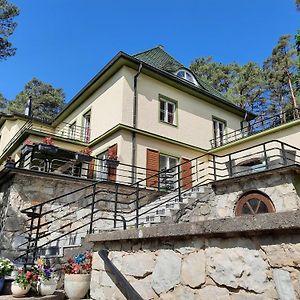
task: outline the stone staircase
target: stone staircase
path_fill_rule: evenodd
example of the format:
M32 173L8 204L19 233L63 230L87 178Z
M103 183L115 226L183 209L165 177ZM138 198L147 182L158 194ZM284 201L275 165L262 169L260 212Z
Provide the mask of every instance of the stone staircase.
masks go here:
M211 185L210 184L203 186L198 186L182 193L179 200L178 193L174 192L167 194L157 196L157 199L143 206L139 210L139 227L145 227L156 226L162 223L175 223L180 212L186 208L193 205L197 201L206 201L209 197L211 193ZM48 245L51 247L57 247L57 253L50 253L38 254L41 256L48 258L54 262L57 258L70 257L77 253L86 251L90 249L90 245L84 241L87 234L87 228L83 228L82 230L53 244ZM123 224L121 221L117 221L116 228L113 228L113 221L100 220L94 223L94 233L106 231L119 230L123 230ZM136 210L123 215L127 221L127 229L134 228L136 227ZM113 212L103 212L103 216L113 218Z
M158 199L142 207L139 212L140 216L139 221L141 227L147 227L156 226L162 223L172 223L176 222L177 215L183 209L192 205L197 201L205 201L210 195L212 190L210 184L205 186L201 186L195 187L181 194L181 199L179 199L178 194L173 192L163 196L158 197ZM90 245L85 241L85 237L83 235L80 240L72 244L66 246L62 246L60 250L59 257L69 257L81 252L83 252L90 249ZM135 211L125 216L127 220L134 219L127 223L127 229L135 228ZM122 222L117 222L117 227L112 229L109 223L101 229L101 231L123 230L123 226ZM53 255L54 260L58 255ZM100 232L99 230L95 230L95 233Z

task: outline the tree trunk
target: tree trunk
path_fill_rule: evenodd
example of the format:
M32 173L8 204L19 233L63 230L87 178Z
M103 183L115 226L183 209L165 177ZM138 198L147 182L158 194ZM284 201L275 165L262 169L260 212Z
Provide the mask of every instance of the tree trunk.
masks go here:
M294 94L294 91L292 83L290 76L288 77L289 81L289 85L291 93L292 99L293 108L296 110L296 108L298 108L297 102Z

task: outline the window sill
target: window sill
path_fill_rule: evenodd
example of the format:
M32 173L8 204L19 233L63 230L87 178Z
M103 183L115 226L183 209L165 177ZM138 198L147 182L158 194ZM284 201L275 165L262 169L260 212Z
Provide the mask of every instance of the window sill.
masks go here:
M176 124L169 123L161 120L159 122L163 124L165 124L176 128L179 126Z

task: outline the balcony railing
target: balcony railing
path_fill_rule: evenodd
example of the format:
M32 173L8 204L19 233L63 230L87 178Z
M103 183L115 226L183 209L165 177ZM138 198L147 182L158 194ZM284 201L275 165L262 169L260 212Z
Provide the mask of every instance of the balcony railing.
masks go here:
M55 129L51 127L48 125L37 125L33 124L32 129L35 130L54 136L56 136L68 139L73 140L79 141L87 143L90 141L91 134L91 130L90 128L62 122Z
M245 126L240 129L229 132L218 137L210 140L211 146L213 148L221 146L226 144L252 135L290 122L296 120L300 118L300 111L299 107L294 109L291 109L279 114L264 118L265 117L260 116L252 120Z
M79 141L86 143L90 142L91 133L91 129L85 127L74 125L67 123L62 123L54 129L50 125L44 124L35 124L32 120L28 120L18 131L5 147L4 147L2 156L5 156L7 151L11 148L14 144L25 132L36 131L42 133L46 135L60 137L72 140Z

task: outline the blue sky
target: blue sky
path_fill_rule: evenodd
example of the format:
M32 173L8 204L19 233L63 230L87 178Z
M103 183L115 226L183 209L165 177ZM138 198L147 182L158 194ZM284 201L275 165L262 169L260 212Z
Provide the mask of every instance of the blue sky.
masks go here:
M300 12L296 10L294 0L192 0L188 1L176 0L129 0L125 1L117 0L106 1L96 0L9 0L17 5L21 11L20 16L16 19L18 26L11 39L17 50L16 56L0 63L0 91L7 99L13 99L23 88L28 81L35 77L54 86L63 88L68 102L120 49L130 55L161 44L165 46L165 50L187 66L194 58L212 55L216 61L224 63L234 62L243 63L255 61L261 64L271 51L282 34L295 34L300 27Z

